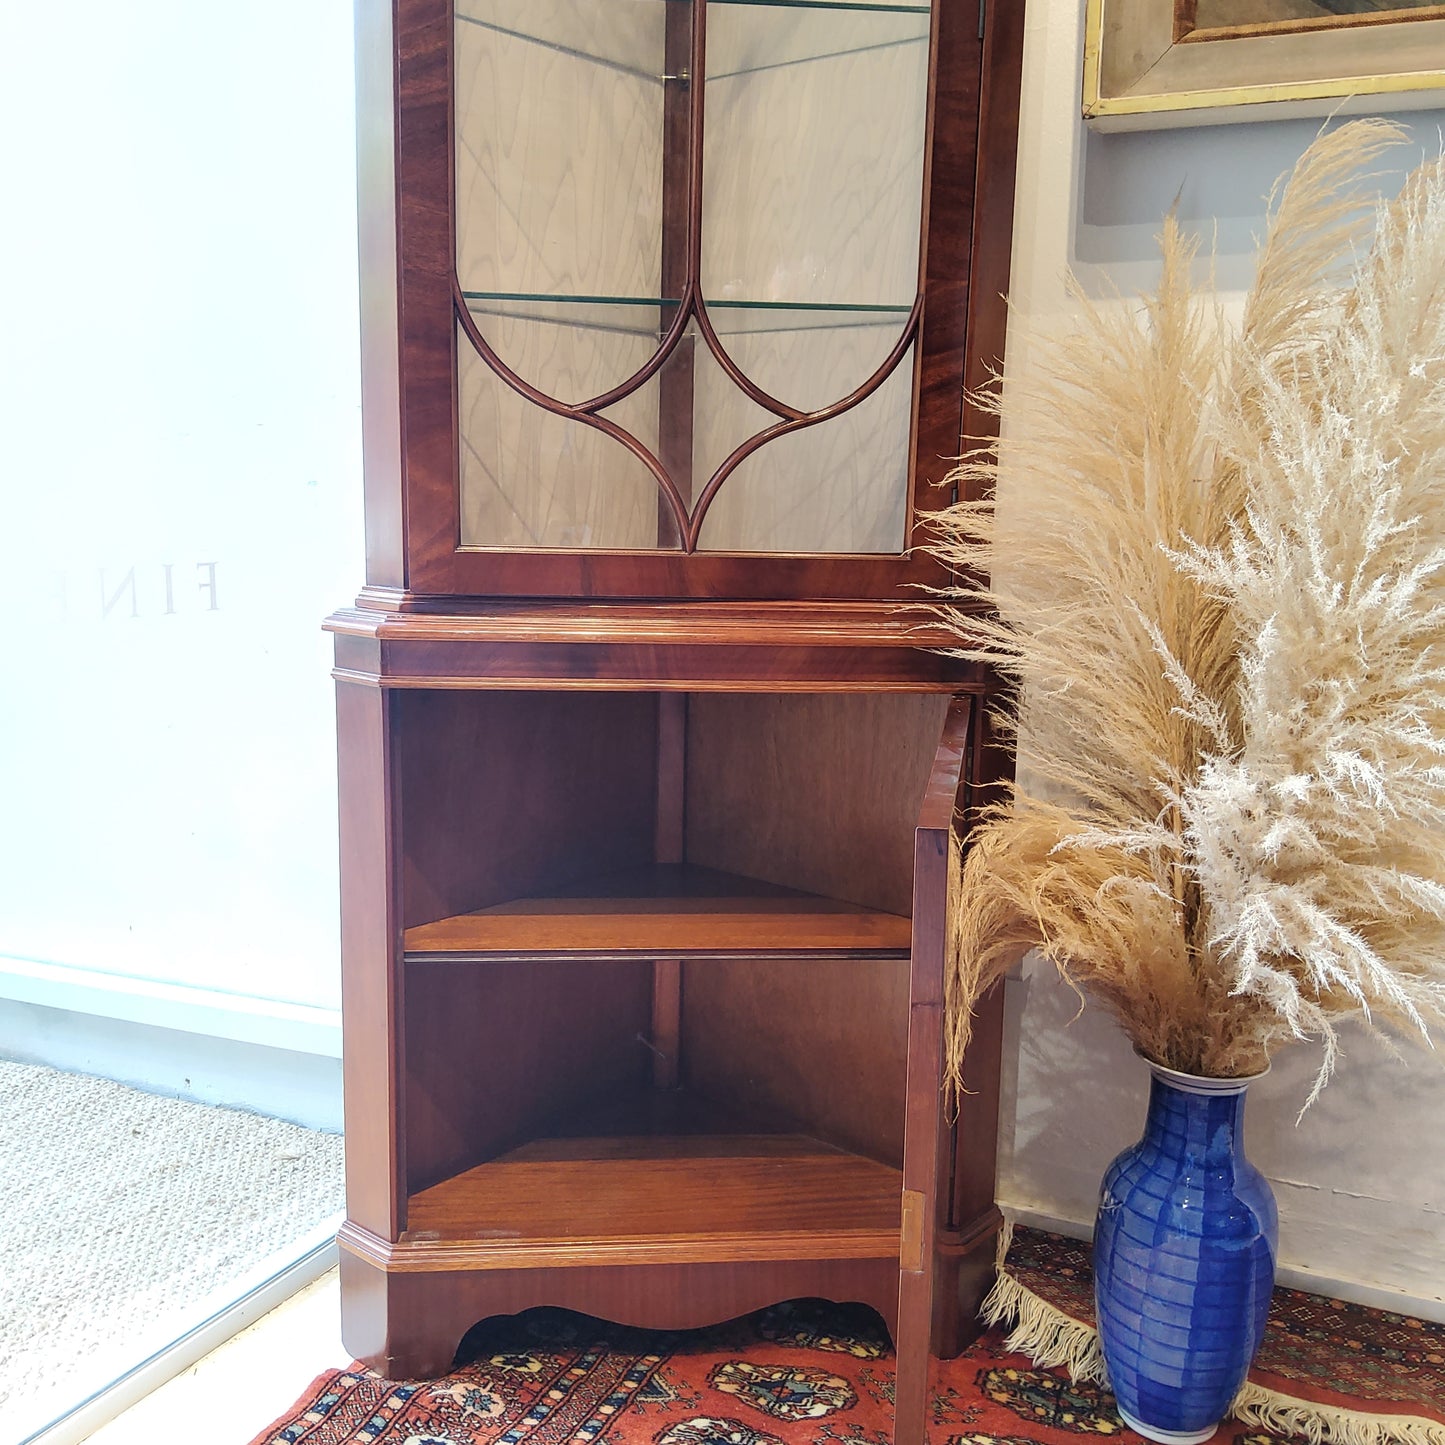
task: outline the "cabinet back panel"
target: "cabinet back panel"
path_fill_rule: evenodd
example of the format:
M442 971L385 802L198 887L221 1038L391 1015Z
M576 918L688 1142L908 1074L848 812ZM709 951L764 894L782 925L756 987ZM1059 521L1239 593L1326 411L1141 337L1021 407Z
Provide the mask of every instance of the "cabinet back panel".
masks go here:
M517 898L542 893L585 874L651 862L656 808L656 698L650 694L417 691L400 696L398 724L404 928Z
M705 1096L777 1116L824 1140L900 1168L902 1164L908 1006L908 962L822 961L683 963L682 1058L685 1083Z
M911 914L914 828L948 704L944 695L846 693L810 695L698 694L689 706L686 860L904 915Z
M687 859L908 916L912 905L913 833L949 699L933 695L700 695L690 702L687 807ZM907 963L803 962L684 966L681 1052L688 1081L700 1091L783 1112L825 1139L891 1163L901 1163L908 1014Z
M404 1008L406 1050L405 1157L409 1195L524 1142L561 1112L591 1104L618 1086L642 1084L652 1057L637 1036L648 1032L652 966L646 962L601 964L586 962L535 964L513 962L483 964L412 964L406 968Z

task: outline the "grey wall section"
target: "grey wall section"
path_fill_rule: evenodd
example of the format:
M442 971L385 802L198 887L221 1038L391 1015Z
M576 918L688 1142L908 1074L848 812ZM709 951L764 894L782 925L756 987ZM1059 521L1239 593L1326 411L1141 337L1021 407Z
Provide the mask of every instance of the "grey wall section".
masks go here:
M153 1093L246 1110L333 1133L342 1130L341 1065L339 1058L9 1000L0 1000L0 1057L110 1079Z
M1088 134L1079 116L1083 7L1074 0L1029 0L1012 291L1016 315L1044 331L1068 314L1062 275L1071 266L1092 295L1130 294L1150 285L1157 273L1154 240L1162 215L1177 198L1183 221L1216 238L1216 282L1227 307L1253 274L1254 237L1262 229L1265 195L1318 131L1320 121L1307 119L1116 135ZM1270 1077L1252 1091L1247 1124L1249 1154L1273 1181L1281 1208L1281 1261L1290 1278L1314 1288L1445 1319L1445 1158L1440 1121L1445 1115L1445 1059L1419 1050L1395 1059L1363 1031L1350 1030L1337 1077L1297 1125L1316 1061L1305 1047L1281 1054ZM1079 1016L1076 996L1033 966L1022 981L1009 983L1009 1028L1016 1043L1004 1106L1000 1193L1004 1207L1086 1234L1091 1227L1100 1175L1111 1156L1139 1135L1147 1093L1146 1074L1117 1028L1096 1009ZM1388 189L1421 154L1440 145L1440 115L1404 116L1418 144L1404 149Z

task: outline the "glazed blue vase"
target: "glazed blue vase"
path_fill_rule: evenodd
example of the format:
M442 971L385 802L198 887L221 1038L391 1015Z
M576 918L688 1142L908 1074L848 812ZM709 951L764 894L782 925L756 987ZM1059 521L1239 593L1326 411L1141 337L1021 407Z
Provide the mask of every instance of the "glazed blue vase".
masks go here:
M1114 1160L1104 1175L1094 1243L1096 1317L1104 1359L1123 1422L1148 1438L1169 1445L1188 1445L1208 1439L1230 1408L1262 1339L1272 1291L1277 1247L1277 1211L1270 1185L1244 1156L1242 1123L1246 1088L1257 1079L1210 1079L1179 1073L1148 1062L1153 1076L1144 1137Z

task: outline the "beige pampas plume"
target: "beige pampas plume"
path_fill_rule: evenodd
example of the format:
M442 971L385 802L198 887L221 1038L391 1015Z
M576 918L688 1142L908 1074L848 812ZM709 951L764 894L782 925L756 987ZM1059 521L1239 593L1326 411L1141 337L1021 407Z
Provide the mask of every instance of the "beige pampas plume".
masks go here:
M1231 329L1191 280L1196 248L1170 217L1163 224L1161 283L1136 307L1078 299L1078 325L1033 347L1035 359L985 404L1009 413L1004 439L959 468L966 500L942 513L937 550L962 579L941 604L967 656L994 661L1009 681L1034 793L1017 790L971 834L955 915L949 986L949 1055L956 1083L973 999L1026 951L1037 948L1077 986L1111 1010L1143 1053L1172 1068L1225 1077L1257 1072L1282 1042L1311 1036L1324 1044L1321 1084L1335 1057L1334 1021L1353 1013L1421 1035L1445 1016L1445 330L1445 165L1425 164L1377 215L1361 203L1367 166L1402 135L1390 122L1360 120L1320 136L1276 195L1242 322ZM1008 505L987 501L1002 474Z

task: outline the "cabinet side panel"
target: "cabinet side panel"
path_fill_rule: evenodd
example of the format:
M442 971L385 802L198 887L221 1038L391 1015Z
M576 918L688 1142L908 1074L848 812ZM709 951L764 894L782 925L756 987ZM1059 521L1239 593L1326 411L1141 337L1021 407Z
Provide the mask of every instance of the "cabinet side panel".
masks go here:
M399 1113L397 959L399 932L391 826L393 794L387 696L377 688L339 682L337 688L342 969L344 1110L347 1136L346 1185L348 1218L384 1238L394 1238L401 1225L398 1118Z
M971 6L943 4L934 61L932 130L925 190L925 286L927 301L919 348L919 399L914 437L915 519L913 538L917 543L922 519L949 504L950 490L939 485L965 447L963 432L963 379L967 371L968 319L974 280L972 271L975 209L974 174L979 138L983 45ZM915 545L914 557L928 557L925 548Z
M650 963L515 963L408 965L406 980L408 1193L414 1193L531 1138L546 1124L565 1135L567 1113L623 1085L641 1085L651 1066L651 1054L639 1040L649 1029L652 972Z
M908 964L899 962L820 961L684 963L682 1031L683 1081L703 1095L776 1115L827 1141L901 1168L908 998Z
M967 1234L996 1214L995 1202L1000 1086L1003 1040L1003 987L1000 982L976 1004L973 1034L964 1063L964 1088L953 1124L957 1140L948 1225ZM972 720L973 740L967 800L970 819L977 816L978 811L1001 802L1014 771L1014 760L1008 744L999 735L991 712L981 705ZM952 884L957 887L962 865L961 856L953 861ZM955 838L955 847L965 851L970 842L966 830Z
M859 693L819 695L697 695L689 712L687 816L687 860L905 915L912 910L912 834L948 701L943 695L884 695Z
M977 149L973 212L974 229L969 304L964 433L973 443L997 433L998 418L981 410L971 399L1003 365L1010 283L1020 90L1024 31L1024 0L994 0L989 9L980 106L980 142Z
M582 876L651 862L656 811L656 703L651 694L437 690L408 692L398 698L405 927L540 893Z
M961 698L948 715L916 831L907 1095L907 1137L903 1179L905 1210L913 1213L917 1221L900 1260L895 1407L895 1434L899 1442L925 1440L929 1389L929 1347L936 1285L934 1259L938 1227L946 1213L948 1141L941 1109L940 1085L943 1033L944 973L950 881L954 862L952 837L968 755L968 733L974 704Z
M358 205L358 249L361 315L361 366L367 583L374 586L403 587L405 582L399 377L393 41L391 0L356 0L356 81Z

